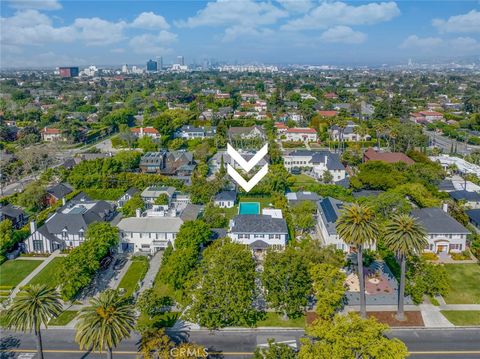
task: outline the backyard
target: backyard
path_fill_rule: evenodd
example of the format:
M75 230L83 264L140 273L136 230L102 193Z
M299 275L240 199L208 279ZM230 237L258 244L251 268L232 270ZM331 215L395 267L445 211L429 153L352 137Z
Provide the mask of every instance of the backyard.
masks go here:
M58 274L62 263L64 261L64 257L54 257L52 261L45 266L28 284L30 285L35 284L40 284L47 285L52 287L56 287L59 283L61 279Z
M138 257L133 257L132 262L130 266L122 279L119 284L119 288L124 288L126 296L130 296L133 294L139 283L144 277L149 267L148 261L149 260L145 257L136 256Z
M15 287L37 267L42 263L42 260L9 260L0 265L0 287Z
M238 199L238 203L245 202L255 202L260 203L260 211L264 208L269 208L271 203L271 197L269 196L242 196L240 195ZM225 212L225 216L229 219L231 219L238 214L238 205L233 206L235 207L224 209Z
M480 273L480 265L476 264L446 264L445 266L450 280L451 288L448 294L444 296L444 298L447 304L480 304L480 287L479 283Z

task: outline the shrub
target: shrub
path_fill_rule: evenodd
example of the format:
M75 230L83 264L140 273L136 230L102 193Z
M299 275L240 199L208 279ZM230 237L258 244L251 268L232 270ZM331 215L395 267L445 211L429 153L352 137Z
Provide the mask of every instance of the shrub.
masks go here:
M438 260L438 255L432 252L424 252L426 253L422 253L422 257L426 260L430 260L433 261Z

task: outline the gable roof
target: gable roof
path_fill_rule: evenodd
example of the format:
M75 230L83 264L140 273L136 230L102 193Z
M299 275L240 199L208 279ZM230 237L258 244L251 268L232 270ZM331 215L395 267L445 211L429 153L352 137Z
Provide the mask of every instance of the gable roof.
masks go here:
M336 235L336 222L340 216L345 203L339 200L335 199L331 197L327 197L317 202L317 207L320 213L321 219L325 225L328 233L332 235Z
M370 148L364 152L364 157L365 161L381 161L389 163L405 162L408 165L414 164L416 162L403 153L399 152L381 152L377 151L372 148Z
M215 195L214 201L231 201L235 202L236 200L237 195L236 191L222 191Z
M123 218L117 225L120 230L125 232L146 233L178 233L183 222L182 218L176 217L131 217L127 218Z
M244 214L246 215L238 215L232 220L234 225L230 228L232 233L273 233L288 234L287 225L285 219L281 218L274 218L268 215L250 215Z
M480 194L476 192L463 190L457 190L459 191L455 191L449 192L449 195L454 199L458 201L460 200L464 200L468 202L480 202Z
M23 214L25 214L25 212L20 208L11 204L6 204L8 205L0 206L0 216L6 216L12 218L17 218Z
M465 227L441 209L441 208L434 207L432 208L428 208L414 209L411 213L413 217L417 218L420 223L421 223L429 234L466 234L471 233Z
M46 192L51 195L57 199L60 199L64 197L73 191L70 187L63 183L59 183L46 189Z
M478 226L480 226L480 209L469 209L471 210L466 210L465 212L472 222L473 222Z

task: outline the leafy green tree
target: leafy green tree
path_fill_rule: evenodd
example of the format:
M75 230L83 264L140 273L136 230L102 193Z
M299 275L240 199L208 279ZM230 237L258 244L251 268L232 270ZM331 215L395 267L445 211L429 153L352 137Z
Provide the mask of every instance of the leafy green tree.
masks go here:
M13 226L11 221L7 219L0 222L0 254L4 254L10 247L12 243L14 231L13 230Z
M406 266L406 259L407 255L419 255L428 243L427 238L427 234L425 230L414 218L406 214L402 215L395 215L386 225L384 231L384 244L391 250L400 256L401 268L401 272L399 293L398 304L397 319L401 320L405 320L404 311L404 306Z
M204 251L202 260L195 276L191 283L191 295L187 316L192 320L209 329L215 329L230 326L251 326L255 324L259 314L252 304L256 298L255 269L255 263L252 257L251 251L242 245L225 238L216 241Z
M329 264L335 267L341 267L345 265L344 252L341 250L336 249L334 245L324 246L320 241L309 238L307 238L300 241L297 245L296 249L302 257L305 262L310 266L322 263Z
M322 177L322 179L323 183L327 184L331 184L333 180L333 176L329 170L325 171Z
M135 319L134 307L130 304L128 299L121 295L115 290L108 289L100 294L98 298L91 298L89 306L82 308L78 320L76 327L77 331L75 339L79 344L81 349L97 351L107 350L107 358L112 359L112 349L118 345L122 339L129 337L134 327Z
M292 209L293 221L297 230L300 230L301 232L305 232L313 228L315 225L314 213L316 209L316 207L314 203L310 201L302 201L294 206Z
M34 182L28 185L27 185L23 192L22 192L17 196L16 203L20 206L30 211L37 211L41 209L43 205L43 203L46 193L44 186L36 182Z
M344 299L346 289L345 286L346 275L337 267L330 264L322 264L324 263L315 265L310 268L310 275L313 282L313 290L317 300L316 307L316 314L322 319L327 320L332 318L342 304Z
M276 343L274 339L269 339L267 348L257 348L254 353L253 359L296 359L297 357L295 350L284 343Z
M196 220L194 221L188 221L183 224L182 225L175 239L175 248L182 248L192 247L199 249L203 245L207 244L210 240L211 232L208 226L204 221L200 220Z
M152 328L144 331L142 334L139 344L139 352L144 359L170 359L171 350L174 348L174 344L166 334L164 328Z
M131 198L123 205L121 209L120 209L124 217L132 217L136 215L136 210L139 209L143 212L145 209L145 204L143 200L139 194L136 194Z
M157 205L168 205L169 201L169 198L167 194L163 193L162 193L155 199L154 203Z
M56 317L62 312L62 306L58 292L53 288L49 288L44 285L33 285L22 288L14 299L12 305L8 308L6 316L7 327L15 330L19 330L24 332L33 330L36 339L37 357L43 359L43 347L41 333L41 325L47 327L48 323L51 318Z
M210 201L206 206L203 215L203 219L210 228L222 228L227 227L228 223L228 219L225 215L224 209L220 208L216 206Z
M164 256L158 276L159 280L163 283L169 284L176 290L183 289L188 281L192 276L197 264L199 256L199 250L191 245L183 248L177 248L171 252L168 256Z
M153 152L157 150L158 148L158 143L150 137L148 136L143 136L142 138L138 139L137 144L138 148L144 149L142 150L145 152Z
M363 246L374 244L378 236L378 227L375 221L374 213L371 208L363 205L353 204L352 205L345 207L341 216L337 221L336 227L338 235L348 244L356 247L357 255L357 268L360 287L360 312L362 317L366 318L365 276L364 278L363 263Z
M355 313L350 313L344 316L339 315L335 316L333 320L317 320L311 327L307 328L307 334L313 338L302 340L302 345L299 352L299 359L338 358L368 358L401 359L405 358L409 355L407 348L404 343L397 339L390 339L384 335L389 326L380 323L374 318L366 319L362 319Z
M262 281L266 291L266 299L270 306L283 313L285 316L293 318L300 316L304 311L308 297L311 291L311 280L308 271L308 267L299 253L292 248L288 248L283 251L268 251L264 265L264 270L262 274Z

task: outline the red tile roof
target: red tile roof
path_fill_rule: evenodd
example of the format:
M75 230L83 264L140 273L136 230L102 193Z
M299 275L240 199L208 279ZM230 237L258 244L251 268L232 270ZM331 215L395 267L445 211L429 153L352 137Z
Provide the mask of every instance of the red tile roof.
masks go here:
M416 162L403 153L399 152L379 152L373 149L374 148L369 148L364 154L364 161L381 161L391 163L403 162L409 165L413 164Z
M55 128L48 128L46 127L42 129L41 133L46 134L60 134L63 132L59 129Z
M337 115L339 113L336 111L331 110L327 111L318 111L318 114L324 117L333 117Z
M288 131L286 132L291 133L309 133L316 134L316 133L315 129L309 128L290 128L286 130Z
M143 129L143 133L158 134L159 134L158 130L152 127L144 127ZM139 133L141 132L141 128L133 128L132 131L134 133Z

